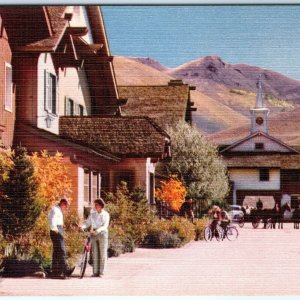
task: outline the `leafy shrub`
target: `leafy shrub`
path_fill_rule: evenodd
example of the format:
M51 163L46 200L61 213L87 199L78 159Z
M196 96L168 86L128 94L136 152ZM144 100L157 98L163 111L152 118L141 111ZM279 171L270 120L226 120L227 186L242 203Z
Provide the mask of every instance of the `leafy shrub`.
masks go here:
M204 230L206 226L207 226L209 222L208 218L203 218L199 219L196 219L194 223L195 223L195 239L196 241L205 239L204 238Z
M152 221L155 217L150 208L144 193L140 190L136 190L131 193L128 191L126 183L122 182L117 188L116 193L107 193L107 204L106 208L109 213L111 218L110 227L110 240L111 248L110 252L116 254L120 252L119 246L121 242L123 246L122 251L125 252L130 252L134 251L135 247L141 244L147 232L147 230ZM113 250L115 246L116 250Z
M194 226L191 222L184 218L178 217L174 217L169 220L157 220L150 225L148 232L142 244L147 247L164 248L179 247L189 242L195 238L195 231Z
M68 263L71 264L75 264L77 257L78 259L78 255L82 253L85 236L84 234L78 231L78 226L76 225L80 223L80 219L76 210L74 209L70 209L66 215L65 218L65 240L67 253Z
M179 217L174 217L168 221L169 223L169 231L170 231L178 236L180 240L182 245L183 245L189 242L195 238L195 230L194 225L190 221L185 218Z
M181 243L181 241L177 234L172 233L167 231L163 231L158 228L150 230L144 241L144 246L151 248L175 248L180 247Z
M111 257L117 257L123 253L124 253L124 246L122 240L122 238L118 233L116 229L117 228L110 228L109 233L109 239L108 256Z
M7 246L7 242L4 238L2 234L0 232L0 265L2 264L4 256L5 256L5 250Z

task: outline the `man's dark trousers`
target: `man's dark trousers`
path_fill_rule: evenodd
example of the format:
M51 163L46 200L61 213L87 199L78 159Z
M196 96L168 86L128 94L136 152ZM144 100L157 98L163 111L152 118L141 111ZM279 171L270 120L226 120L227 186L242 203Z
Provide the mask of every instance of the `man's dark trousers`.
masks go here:
M65 275L67 270L66 255L66 250L65 245L63 228L59 226L58 227L59 232L57 234L56 232L51 230L50 233L51 240L53 245L52 262L52 274L55 275Z

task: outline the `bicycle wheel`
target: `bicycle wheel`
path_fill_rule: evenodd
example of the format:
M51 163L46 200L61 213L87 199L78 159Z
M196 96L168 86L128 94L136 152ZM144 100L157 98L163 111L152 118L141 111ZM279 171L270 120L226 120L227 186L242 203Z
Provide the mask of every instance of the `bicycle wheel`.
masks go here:
M244 226L245 222L244 217L242 217L238 222L239 227L242 228Z
M235 240L236 238L237 240L238 235L238 231L236 227L229 226L226 231L226 235L228 240L231 241Z
M79 277L80 279L83 278L83 277L85 273L86 267L87 266L88 252L86 248L85 248L81 258L80 265L80 273Z
M205 241L210 241L212 238L212 231L210 227L206 227L204 231L204 237Z

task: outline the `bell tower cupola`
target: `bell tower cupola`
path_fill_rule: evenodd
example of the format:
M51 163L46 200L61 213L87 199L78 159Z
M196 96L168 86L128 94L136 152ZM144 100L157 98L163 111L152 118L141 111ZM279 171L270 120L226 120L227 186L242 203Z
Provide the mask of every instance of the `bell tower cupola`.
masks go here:
M268 108L264 106L263 99L262 84L261 75L260 75L257 81L257 88L256 103L255 107L250 109L251 117L251 134L260 131L266 133L268 133L268 120L269 110Z

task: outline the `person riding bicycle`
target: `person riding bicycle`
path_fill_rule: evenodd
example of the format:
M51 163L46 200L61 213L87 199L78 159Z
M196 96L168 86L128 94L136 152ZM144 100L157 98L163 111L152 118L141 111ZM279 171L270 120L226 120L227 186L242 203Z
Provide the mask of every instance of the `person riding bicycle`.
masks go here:
M221 221L221 212L220 208L216 205L214 205L209 212L210 219L212 219L210 226L212 231L213 233L219 221Z
M230 223L231 221L231 219L227 211L223 208L221 210L221 224L220 224L221 226L224 230L224 232Z

